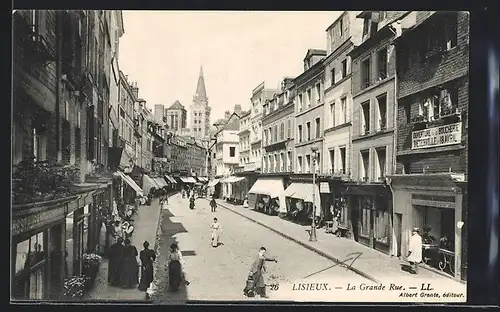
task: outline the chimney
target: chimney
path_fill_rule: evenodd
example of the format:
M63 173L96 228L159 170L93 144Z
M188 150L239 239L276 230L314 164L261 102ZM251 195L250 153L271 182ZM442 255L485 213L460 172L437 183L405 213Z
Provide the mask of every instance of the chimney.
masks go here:
M237 104L234 106L234 112L239 116L241 113L241 109L242 111L241 105Z
M225 111L224 115L224 119L226 120L230 120L229 119L231 115L230 111Z
M139 89L137 83L138 82L133 82L131 86L131 90L136 100L138 99L138 95Z

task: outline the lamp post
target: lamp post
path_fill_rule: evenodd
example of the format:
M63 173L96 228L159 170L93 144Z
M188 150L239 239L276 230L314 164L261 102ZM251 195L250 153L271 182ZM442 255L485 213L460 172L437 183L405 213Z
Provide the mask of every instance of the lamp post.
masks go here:
M311 150L313 153L313 166L312 187L312 203L313 207L312 216L311 231L309 241L314 242L318 241L317 240L316 229L316 224L315 220L316 216L316 201L315 190L316 166L316 160L318 148L315 146L311 146Z

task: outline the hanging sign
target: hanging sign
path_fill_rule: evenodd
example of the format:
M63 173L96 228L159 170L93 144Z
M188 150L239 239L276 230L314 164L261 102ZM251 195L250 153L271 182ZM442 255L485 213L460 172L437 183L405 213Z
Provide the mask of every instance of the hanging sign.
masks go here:
M457 144L461 143L462 127L462 122L455 123L426 129L412 132L412 149L416 149L429 148L439 146L443 146Z

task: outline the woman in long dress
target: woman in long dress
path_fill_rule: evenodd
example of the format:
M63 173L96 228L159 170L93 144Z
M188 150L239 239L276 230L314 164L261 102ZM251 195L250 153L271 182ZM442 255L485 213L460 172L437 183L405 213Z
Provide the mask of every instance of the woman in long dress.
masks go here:
M220 231L220 225L217 218L214 218L211 226L212 232L211 236L212 242L212 247L218 247L219 243Z
M138 264L136 258L138 254L136 247L132 245L129 239L125 239L125 245L122 251L122 264L121 268L122 268L120 276L120 285L124 288L131 288L135 287L138 283Z
M149 248L149 242L145 241L143 244L144 249L140 253L140 257L142 266L142 270L141 279L139 284L138 289L142 291L147 291L150 285L153 280L153 263L156 259L156 255L154 251Z
M168 272L169 290L174 292L178 291L179 286L181 282L183 274L183 270L182 269L184 261L183 262L182 254L178 247L176 243L170 245L170 250L167 261L168 267ZM185 276L184 278L186 285L189 285L189 282L185 280Z

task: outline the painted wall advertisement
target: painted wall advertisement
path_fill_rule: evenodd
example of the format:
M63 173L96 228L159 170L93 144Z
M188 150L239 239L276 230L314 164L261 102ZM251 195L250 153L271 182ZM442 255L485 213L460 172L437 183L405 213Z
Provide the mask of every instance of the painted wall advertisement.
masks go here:
M430 128L412 132L412 149L418 149L427 148L457 144L461 143L462 129L462 122L457 122L459 123L455 123L437 127Z

